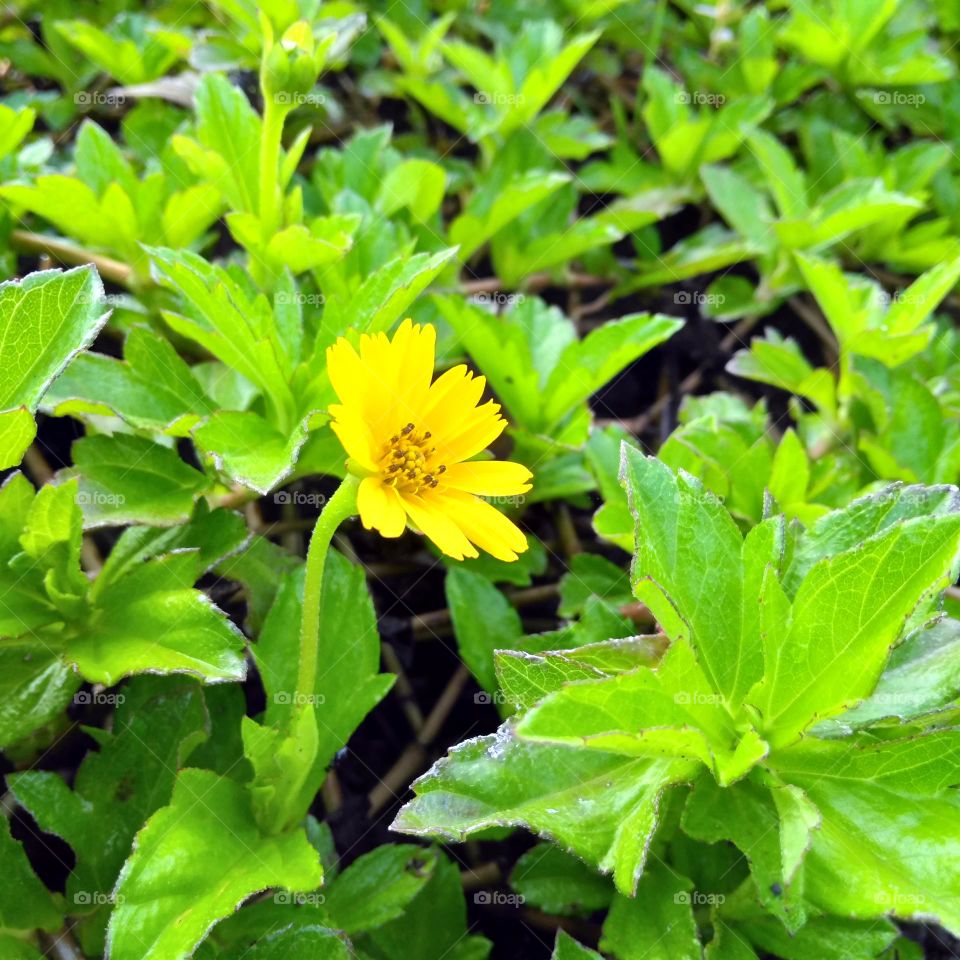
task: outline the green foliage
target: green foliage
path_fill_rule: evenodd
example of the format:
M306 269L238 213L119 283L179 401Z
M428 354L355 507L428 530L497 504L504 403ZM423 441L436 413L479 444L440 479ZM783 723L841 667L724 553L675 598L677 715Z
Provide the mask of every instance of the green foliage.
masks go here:
M742 938L766 948L764 924L751 925L758 906L801 937L823 914L863 918L932 916L949 928L958 928L944 865L958 839L949 832L957 780L955 731L935 719L958 691L954 685L943 700L940 674L931 670L929 692L918 674L895 711L878 706L898 691L920 637L932 652L953 639L952 620L924 631L960 563L960 525L955 490L895 487L825 516L806 531L772 515L743 535L722 505L699 481L624 447L623 478L636 524L633 587L667 633L670 646L655 666L606 661L603 676L550 675L513 656L513 670L536 672L539 694L494 736L460 746L416 785L417 798L399 814L397 829L460 839L494 824L519 825L547 836L613 877L622 898L611 907L601 946L625 958L660 948L665 956L700 956L693 906L707 905ZM738 889L691 892L692 880L647 859L678 832L702 844L733 843L750 868L750 880ZM893 871L882 870L884 844L903 850ZM920 845L922 856L907 856L905 844ZM901 827L909 818L915 824L907 841ZM891 938L880 928L876 951ZM664 927L677 941L662 941Z
M535 955L560 960L922 960L916 929L959 936L960 686L960 333L955 329L960 261L959 13L945 0L826 0L713 4L584 0L380 3L25 0L0 25L0 481L0 735L7 793L0 833L0 958L33 960L56 951L92 960L474 960L538 949L515 926L555 928ZM522 528L529 547L518 560L441 558L418 529L445 522L413 505L401 540L348 521L365 466L329 427L346 390L377 406L351 433L412 406L412 356L384 375L332 383L327 351L342 338L374 355L405 317L436 330L436 374L470 368L477 401L497 403L507 426L486 438L448 422L446 440L531 471L529 491L482 499Z

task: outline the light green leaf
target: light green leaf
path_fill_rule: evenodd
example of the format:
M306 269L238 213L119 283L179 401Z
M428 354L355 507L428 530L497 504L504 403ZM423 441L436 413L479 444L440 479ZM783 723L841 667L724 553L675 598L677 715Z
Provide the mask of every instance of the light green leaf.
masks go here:
M209 487L210 482L206 476L184 462L175 450L135 435L116 434L84 437L73 445L74 468L64 473L79 479L77 502L83 510L86 527L140 523L162 526L184 522L191 514L196 497Z
M68 646L67 659L76 665L87 679L111 685L126 675L144 672L189 673L210 681L243 680L246 670L243 654L244 637L205 596L192 588L197 577L198 551L184 551L149 561L122 578L105 586L97 595L89 625Z
M471 834L495 826L523 826L561 845L603 872L612 872L618 889L631 896L646 861L650 839L657 825L661 794L669 784L688 780L696 766L686 760L649 760L519 741L508 723L498 734L461 743L413 785L417 797L403 808L391 828L400 832L461 842Z
M609 321L589 333L583 340L570 343L558 357L544 388L547 397L543 413L543 423L548 430L577 405L585 401L618 374L629 364L666 340L683 326L683 321L660 314L634 314L615 321Z
M787 744L812 722L837 713L869 695L875 687L893 645L902 632L906 620L923 598L953 582L960 544L960 516L949 516L912 519L891 527L854 548L817 562L802 582L793 603L790 621L775 635L768 649L764 680L751 698L763 715L764 726L774 745Z
M759 638L744 620L744 611L755 608L757 597L744 588L744 542L733 520L721 503L698 482L682 474L674 475L667 466L624 445L621 474L636 522L636 551L632 574L636 596L648 604L667 633L673 637L685 636L690 642L714 690L725 697L731 708L735 708L751 685L760 678L763 665Z
M232 479L264 496L277 486L293 471L299 452L307 438L305 423L297 424L287 436L254 411L218 411L194 430L193 435L200 447L213 457L218 469Z
M600 947L618 960L701 960L701 950L691 905L690 881L662 863L656 863L648 866L638 884L635 899L617 896L604 923Z
M3 868L0 877L0 925L7 930L57 929L62 922L62 915L49 891L35 874L21 844L11 835L9 822L5 814L0 825L0 864Z
M0 469L16 465L32 438L34 430L24 411L34 412L46 390L75 354L91 343L109 315L99 277L93 267L82 267L68 271L50 270L31 274L22 280L0 284L0 367L4 372L0 395Z
M332 550L326 561L320 607L320 646L317 682L312 697L318 737L316 755L299 800L305 811L320 786L327 766L370 710L385 696L393 681L393 675L379 673L380 644L375 615L362 568L356 567ZM279 730L287 730L296 706L299 635L302 610L303 569L284 578L253 652L267 695L266 723Z
M274 886L302 893L320 885L322 873L318 856L301 830L270 837L262 836L255 826L247 790L240 784L207 771L188 769L178 775L170 805L155 813L138 835L135 849L122 870L116 891L117 905L112 913L108 933L108 952L113 960L186 960L213 924L233 912L248 896Z

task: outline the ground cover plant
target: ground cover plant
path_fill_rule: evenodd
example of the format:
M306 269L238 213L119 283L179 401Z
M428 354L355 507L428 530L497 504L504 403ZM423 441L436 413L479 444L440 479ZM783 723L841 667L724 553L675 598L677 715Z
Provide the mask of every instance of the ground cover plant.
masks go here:
M0 19L0 960L99 960L935 960L960 956L960 343L956 325L960 271L960 15L945 0L803 0L791 3L582 0L488 3L19 0Z

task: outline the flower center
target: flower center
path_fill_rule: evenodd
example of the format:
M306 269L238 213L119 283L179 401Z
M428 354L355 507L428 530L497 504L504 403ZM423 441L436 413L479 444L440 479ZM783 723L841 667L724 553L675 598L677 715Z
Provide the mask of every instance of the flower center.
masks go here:
M419 435L414 424L409 422L399 433L393 436L385 446L380 465L385 477L385 482L396 487L401 492L415 494L423 487L434 488L438 486L438 477L446 471L445 465L431 466L430 461L437 449L430 445L431 434L428 430Z

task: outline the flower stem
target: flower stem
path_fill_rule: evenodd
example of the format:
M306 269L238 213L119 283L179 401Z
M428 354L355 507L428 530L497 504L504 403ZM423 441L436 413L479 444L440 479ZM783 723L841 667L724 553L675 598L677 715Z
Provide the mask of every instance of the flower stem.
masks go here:
M316 522L307 553L300 641L300 648L296 703L308 703L315 692L319 647L319 622L325 562L332 537L341 523L356 512L356 497L358 481L349 473L325 505Z
M282 135L287 109L285 105L278 102L276 97L265 95L260 148L259 212L263 239L268 241L280 227L279 194L279 175Z

